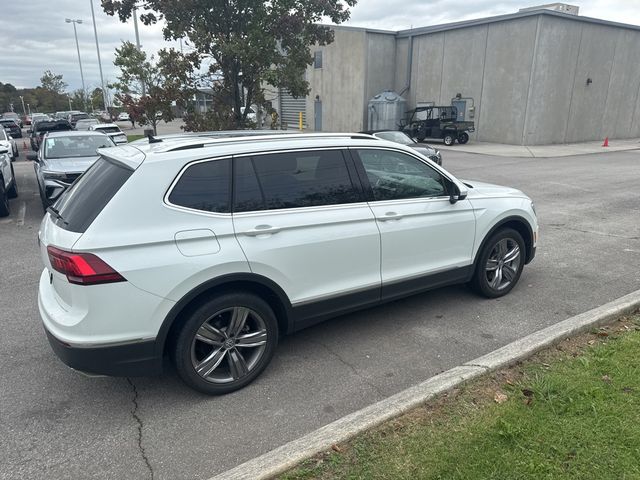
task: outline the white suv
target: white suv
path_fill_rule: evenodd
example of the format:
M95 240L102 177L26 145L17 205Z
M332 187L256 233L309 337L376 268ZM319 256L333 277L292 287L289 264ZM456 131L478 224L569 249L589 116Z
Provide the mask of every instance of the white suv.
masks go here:
M473 182L465 184L412 149L364 135L300 134L217 139L195 138L150 139L150 143L99 150L101 156L45 215L38 236L45 268L39 283L39 309L50 342L57 355L72 368L95 374L120 375L146 375L160 371L165 357L172 358L182 379L193 388L211 394L227 393L247 385L265 369L275 351L278 337L336 315L449 284L468 282L484 296L497 297L509 292L535 254L538 227L532 201L519 190Z

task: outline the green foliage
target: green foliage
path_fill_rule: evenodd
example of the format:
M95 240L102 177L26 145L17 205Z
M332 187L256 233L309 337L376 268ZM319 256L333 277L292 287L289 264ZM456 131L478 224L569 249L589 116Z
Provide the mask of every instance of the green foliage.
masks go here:
M149 58L145 52L140 50L132 42L123 42L122 46L116 49L116 57L114 64L120 68L120 74L116 83L109 86L117 90L116 99L135 121L143 125L151 125L155 133L157 133L158 114L165 122L173 119L172 103L176 102L177 106L185 106L194 93L193 82L191 73L199 64L198 56L193 54L183 54L173 49L163 49L159 51L157 59L153 54Z
M315 44L325 45L333 41L333 32L327 27L318 24L327 18L337 25L349 19L349 7L356 5L356 0L273 0L266 2L262 0L191 0L187 1L165 0L102 0L102 7L108 15L118 15L121 21L126 22L134 13L134 6L150 12L140 15L141 20L148 25L164 20L163 32L166 39L176 39L184 38L194 47L199 57L210 65L207 74L209 84L219 83L219 93L230 106L236 128L245 126L246 114L241 114L241 106L250 105L262 96L264 83L288 89L294 96L305 96L310 88L304 78L304 70L314 61L309 48Z
M482 379L454 401L441 405L439 409L416 412L358 437L338 453L333 452L321 459L310 460L280 478L288 480L327 478L369 479L374 478L405 479L558 479L640 479L640 366L638 362L640 347L640 332L632 331L617 337L609 337L604 344L587 348L583 356L561 355L549 365L535 362L523 365L524 377L517 383L503 386L509 398L502 404L478 401L477 395L493 388L490 382Z
M63 81L63 76L53 74L50 70L46 70L40 79L42 88L58 94L63 94L66 88L67 88L68 84Z
M24 99L25 109L28 104L32 112L52 112L62 110L68 110L68 100L66 95L60 94L41 87L21 89L16 89L12 84L4 84L0 82L0 110L9 112L11 103L16 113L23 114L20 96Z

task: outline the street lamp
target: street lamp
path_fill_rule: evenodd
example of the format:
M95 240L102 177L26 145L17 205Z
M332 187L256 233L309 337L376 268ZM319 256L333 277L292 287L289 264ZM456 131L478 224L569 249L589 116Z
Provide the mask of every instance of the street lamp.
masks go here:
M90 0L91 9L94 31L99 69L104 106L105 111L108 111L108 102L107 91L106 93L103 77L98 39L96 24L94 9L93 4L93 0Z
M24 98L23 96L19 96L19 97L21 101L23 110L23 114L26 115L27 113L25 107Z
M85 110L87 109L86 104L86 93L84 80L81 60L78 41L77 34L76 24L81 24L84 22L80 19L72 19L66 18L65 21L67 23L73 23L74 32L76 44L81 76L82 86L84 105Z

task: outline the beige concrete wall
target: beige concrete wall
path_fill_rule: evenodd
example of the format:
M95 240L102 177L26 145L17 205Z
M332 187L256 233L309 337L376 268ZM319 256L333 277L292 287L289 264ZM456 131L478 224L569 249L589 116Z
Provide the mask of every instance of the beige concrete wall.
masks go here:
M367 43L366 32L362 30L335 28L335 40L331 45L314 47L312 51L322 50L323 54L323 68L315 69L313 65L308 68L306 74L310 87L310 91L307 98L306 109L307 126L309 130L314 130L314 103L317 95L321 99L323 112L322 131L329 132L356 131L364 128L364 113L366 109L363 91L366 81Z

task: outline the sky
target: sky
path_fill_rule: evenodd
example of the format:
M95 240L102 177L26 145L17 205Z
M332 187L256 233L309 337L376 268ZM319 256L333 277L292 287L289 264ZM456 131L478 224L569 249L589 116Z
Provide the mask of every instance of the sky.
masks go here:
M90 2L94 3L105 84L115 80L119 70L113 65L115 50L124 41L136 42L133 22L121 23L118 18L106 15L100 6L100 0L30 0L25 3L7 0L0 0L0 44L4 46L0 51L0 82L13 84L17 87L36 87L43 72L48 69L57 74L62 74L71 91L81 87L80 72L72 24L65 23L65 18L81 19L84 23L77 25L78 38L86 89L92 89L100 85L100 81ZM521 8L548 3L544 0L360 0L353 9L347 25L388 30L399 30L517 12ZM580 6L580 15L625 23L640 25L640 0L583 0L569 3ZM145 26L138 22L142 48L148 53L154 53L161 48L169 46L180 48L176 42L164 42L160 25Z

